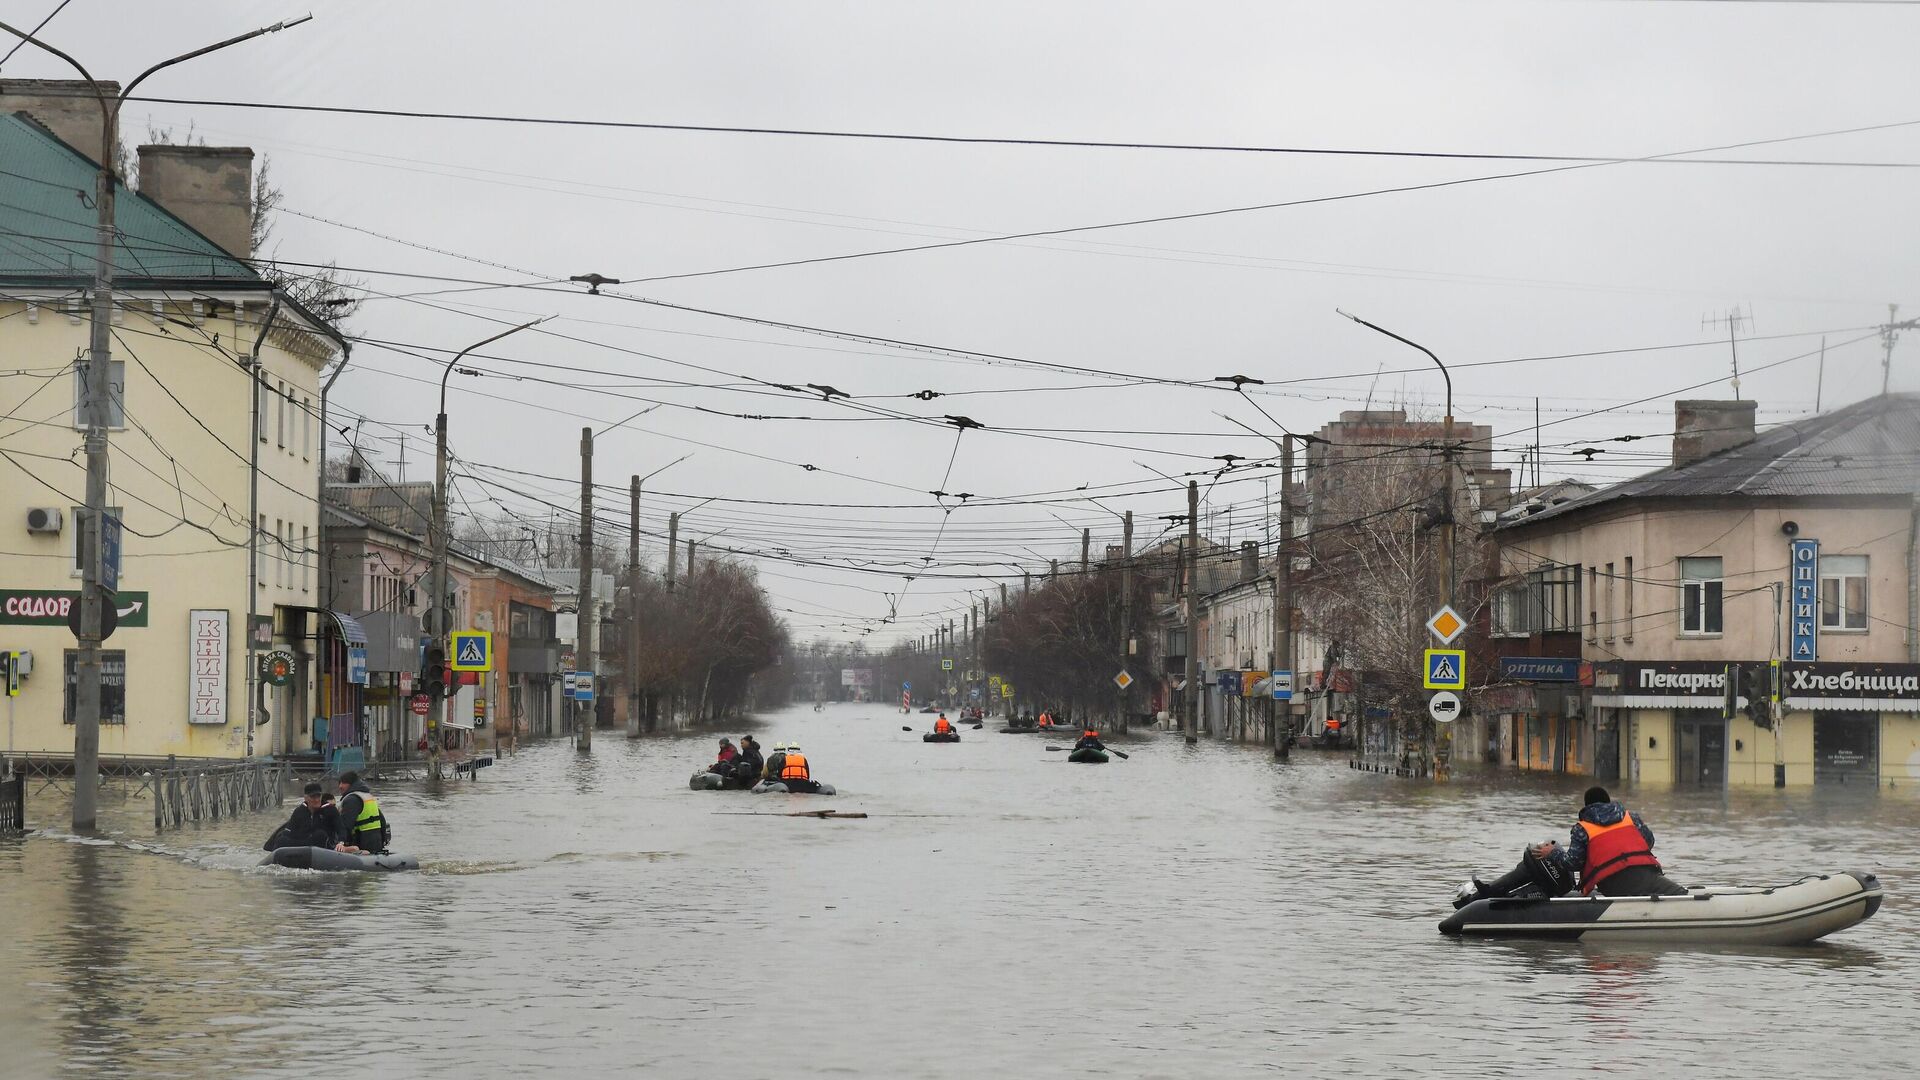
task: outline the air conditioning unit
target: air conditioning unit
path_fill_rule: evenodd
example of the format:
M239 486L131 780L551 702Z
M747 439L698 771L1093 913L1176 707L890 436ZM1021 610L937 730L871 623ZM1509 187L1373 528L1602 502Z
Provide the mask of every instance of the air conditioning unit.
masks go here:
M27 529L30 533L57 534L63 530L64 514L61 508L53 507L35 507L28 509L26 519Z

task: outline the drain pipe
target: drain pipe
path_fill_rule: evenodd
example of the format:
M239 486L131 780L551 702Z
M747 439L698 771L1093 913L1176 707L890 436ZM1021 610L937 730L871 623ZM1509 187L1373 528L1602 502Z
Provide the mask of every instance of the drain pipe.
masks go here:
M1907 554L1908 586L1907 643L1907 659L1909 663L1920 663L1920 494L1915 494L1911 511Z

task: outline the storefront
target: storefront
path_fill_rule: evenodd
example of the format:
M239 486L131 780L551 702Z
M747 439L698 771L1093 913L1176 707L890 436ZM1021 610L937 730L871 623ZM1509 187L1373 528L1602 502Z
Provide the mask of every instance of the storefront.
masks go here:
M1783 664L1782 691L1790 721L1810 719L1811 783L1817 786L1904 786L1920 783L1920 665L1899 663L1873 664L1820 662Z

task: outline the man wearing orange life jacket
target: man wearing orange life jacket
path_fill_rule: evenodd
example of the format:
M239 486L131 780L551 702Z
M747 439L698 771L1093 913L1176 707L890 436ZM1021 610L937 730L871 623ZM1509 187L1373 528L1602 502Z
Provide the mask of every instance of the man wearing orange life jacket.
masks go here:
M952 733L953 729L953 725L942 712L938 717L933 728L933 732L938 735L943 735Z
M1036 726L1043 729L1054 727L1054 721L1049 711L1042 711L1038 718Z
M1609 796L1604 787L1589 787L1584 797L1585 804L1571 832L1569 845L1564 849L1549 844L1546 851L1534 849L1539 858L1555 860L1568 870L1579 869L1581 894L1615 896L1684 895L1686 890L1665 876L1660 863L1651 850L1654 843L1653 831Z

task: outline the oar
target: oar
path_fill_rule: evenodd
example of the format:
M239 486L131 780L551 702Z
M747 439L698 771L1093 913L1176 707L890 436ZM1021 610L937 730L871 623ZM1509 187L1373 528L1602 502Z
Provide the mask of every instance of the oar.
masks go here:
M911 726L902 726L901 730L905 732L911 732L915 730L915 728Z
M1107 746L1103 752L1109 753L1124 759L1128 759L1130 755ZM1060 751L1071 752L1076 748L1070 747L1056 746L1048 746L1043 749L1049 752Z

